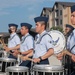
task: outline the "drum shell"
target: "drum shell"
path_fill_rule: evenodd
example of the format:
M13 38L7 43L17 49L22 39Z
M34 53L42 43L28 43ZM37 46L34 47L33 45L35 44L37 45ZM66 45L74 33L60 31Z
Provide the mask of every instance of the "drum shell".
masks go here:
M50 66L50 65L36 65L33 67L33 70L34 70L34 75L39 75L39 73L44 73L44 75L46 75L50 73L50 75L54 75L54 74L51 74L51 73L58 73L56 75L58 74L61 75L60 73L62 73L64 75L64 69L63 66L55 65L55 66ZM35 73L36 73L36 74ZM40 75L41 75L41 74Z
M6 75L15 75L16 72L16 75L21 75L19 74L24 75L29 75L29 69L27 67L21 66L10 66L12 67L7 67L6 70Z
M6 56L6 58L2 57L1 59L0 57L1 64L2 62L1 71L4 72L5 72L5 69L9 66L14 66L16 64L16 60L11 58L7 58Z

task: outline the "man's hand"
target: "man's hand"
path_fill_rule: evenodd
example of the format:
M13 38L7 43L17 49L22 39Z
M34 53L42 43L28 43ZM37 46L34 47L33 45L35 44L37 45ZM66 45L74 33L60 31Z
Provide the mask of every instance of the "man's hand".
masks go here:
M26 61L26 59L29 58L25 56L21 56L21 60Z
M28 56L21 56L21 59L24 61L29 60ZM31 59L31 58L30 57L30 59Z
M11 49L7 47L3 48L5 49L5 51L9 52Z
M39 63L40 61L40 59L38 58L34 58L33 61L35 63Z
M3 46L3 49L6 49L7 47L8 46Z
M13 56L18 57L16 56L20 53L19 52L18 50L14 50L14 52L13 54L12 52Z
M75 63L75 55L73 54L71 58Z
M60 53L56 55L56 56L58 60L62 60L63 58L63 53Z

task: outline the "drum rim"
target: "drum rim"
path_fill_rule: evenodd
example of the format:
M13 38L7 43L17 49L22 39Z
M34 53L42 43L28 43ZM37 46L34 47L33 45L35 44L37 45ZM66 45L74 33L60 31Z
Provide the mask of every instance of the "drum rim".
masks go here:
M41 71L39 72L43 71L41 72L47 71L45 72L55 71L55 72L59 71L63 71L64 69L64 67L60 65L56 65L50 66L52 65L34 65L33 69L35 70L33 71ZM60 69L56 68L58 69L51 69L52 67L60 67L58 68ZM44 66L42 69L41 66ZM49 67L51 67L51 68L48 68ZM46 68L46 66L48 67Z
M63 49L55 51L55 54L57 54L64 50L64 49L66 45L66 41L65 37L63 33L57 30L52 30L47 33L50 34L53 32L56 32L60 34L62 35L60 36L64 36L62 38L64 39L63 42L64 43L62 49L63 47Z
M29 70L28 67L24 67L24 66L11 66L6 68L6 72L27 72ZM19 69L18 68L19 67ZM17 69L16 69L17 68Z
M1 57L0 60L0 61L7 62L16 62L16 59L6 57L5 59L5 57Z

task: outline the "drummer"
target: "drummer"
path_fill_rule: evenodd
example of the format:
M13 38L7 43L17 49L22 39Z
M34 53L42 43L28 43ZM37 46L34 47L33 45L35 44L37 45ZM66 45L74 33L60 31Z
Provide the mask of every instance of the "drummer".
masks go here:
M19 26L13 23L12 23L8 25L9 27L8 32L9 30L10 36L10 38L8 40L8 47L4 47L7 52L8 52L10 51L11 55L10 53L9 58L13 58L16 59L17 49L10 49L13 47L18 47L20 44L20 39L18 35L16 33L18 27Z
M73 64L70 56L66 55L65 58L64 67L67 69L69 70L67 70L68 74L69 75L73 69L72 67L72 63ZM74 29L74 27L72 25L68 24L66 24L65 33L66 31L66 42L68 38ZM68 49L68 46L66 46L66 49ZM68 45L67 43L66 45Z
M52 39L50 35L48 34L46 30L48 19L47 17L43 17L42 16L34 18L34 20L36 24L36 32L38 33L35 38L35 46L34 50L33 59L34 63L41 64L49 64L48 57L51 57L49 56L53 55L54 51L53 48Z
M26 60L25 58L30 57L32 56L30 54L34 53L33 52L34 45L34 41L33 37L29 34L30 28L31 30L32 25L28 23L21 23L21 30L22 40L20 46L20 50L21 54L25 57L23 57L24 61L20 64L20 66L24 66L31 67L31 61Z
M75 62L75 54L74 56L75 52L75 28L71 33L68 38L67 45L68 50L73 54L72 56L72 60ZM71 22L74 28L75 24L75 5L71 7ZM74 62L73 65L74 68L75 64ZM75 73L74 73L70 75L75 75ZM75 67L74 70L75 72Z
M20 66L24 66L31 67L31 61L28 61L27 58L32 56L33 52L34 45L34 41L33 37L29 34L30 28L31 30L32 25L28 23L21 23L21 30L20 31L22 36L20 45L19 46L21 55L23 56L22 59L23 60L20 65ZM10 49L17 49L19 47L13 47Z

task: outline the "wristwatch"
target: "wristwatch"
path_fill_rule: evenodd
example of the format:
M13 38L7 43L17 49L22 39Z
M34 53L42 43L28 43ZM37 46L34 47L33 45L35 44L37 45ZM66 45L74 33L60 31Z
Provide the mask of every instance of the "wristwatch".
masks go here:
M39 58L41 62L42 60L41 55Z

